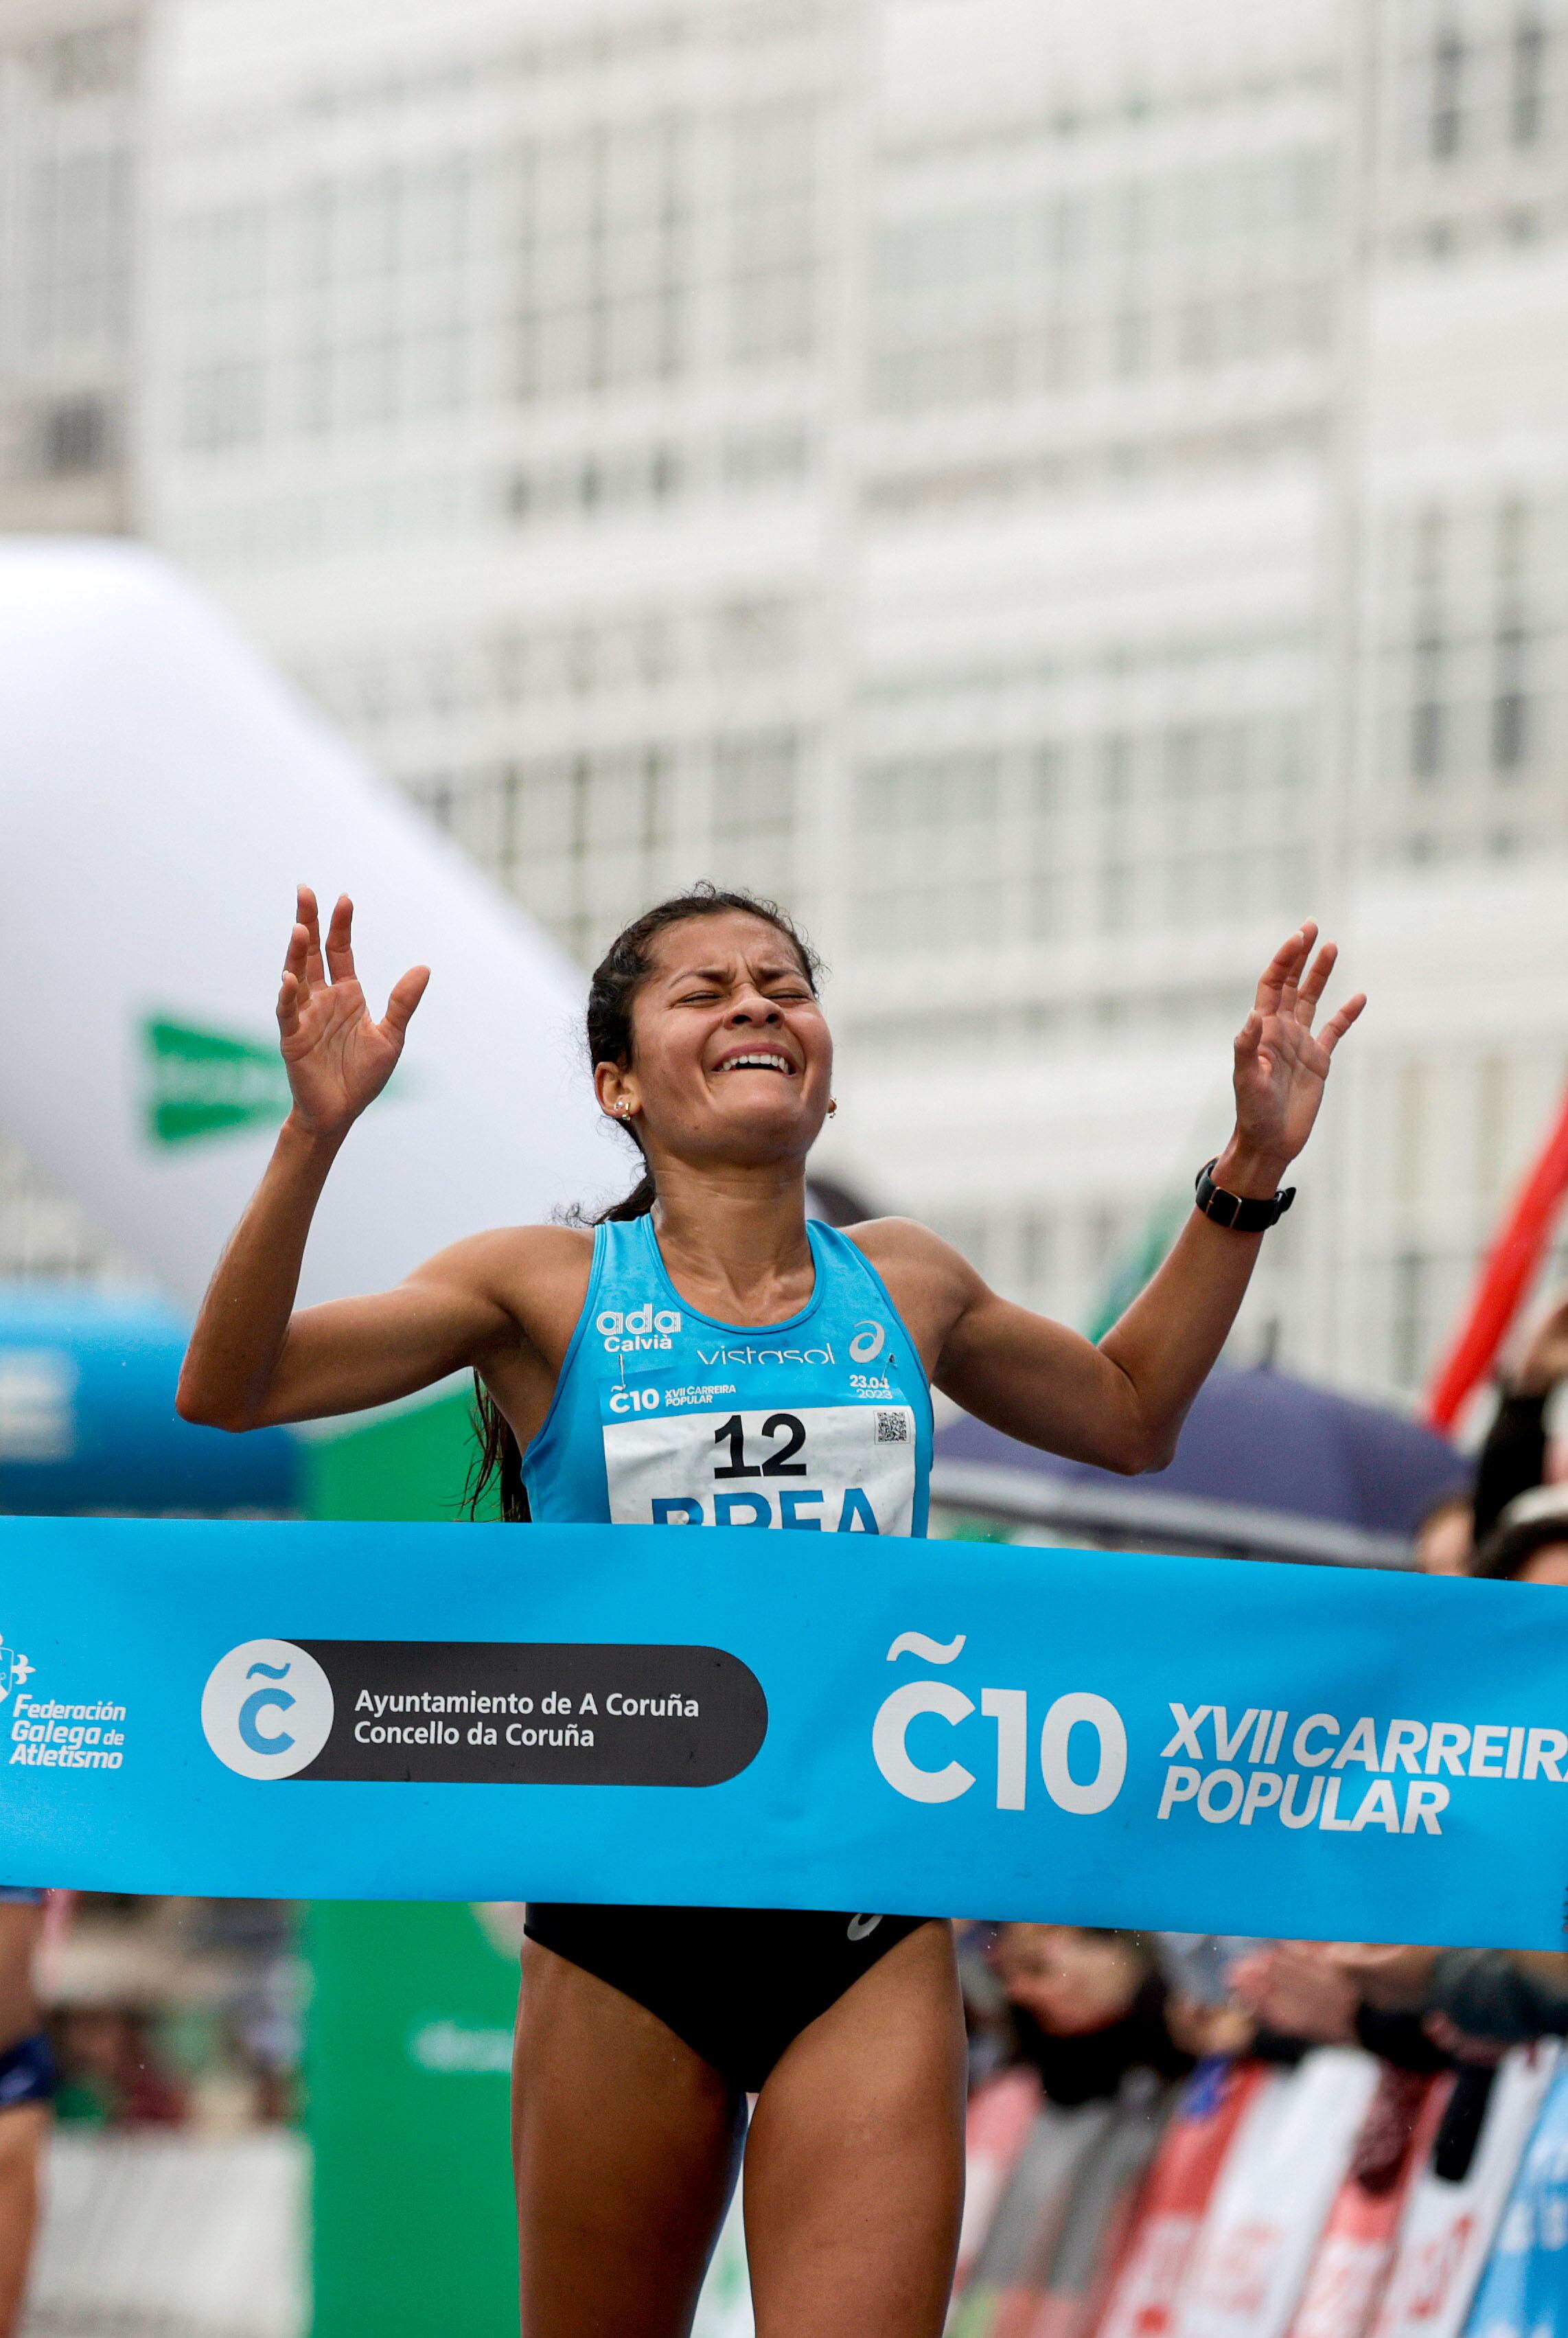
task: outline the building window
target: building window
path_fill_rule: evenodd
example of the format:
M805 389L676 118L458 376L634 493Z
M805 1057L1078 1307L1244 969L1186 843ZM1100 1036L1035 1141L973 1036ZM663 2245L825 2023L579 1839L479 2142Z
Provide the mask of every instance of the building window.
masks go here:
M1102 932L1125 931L1132 922L1137 875L1133 855L1134 741L1125 733L1113 733L1101 740L1098 759L1098 792L1100 810L1100 865L1096 874L1097 924Z
M1019 1265L1021 1280L1026 1292L1036 1298L1050 1286L1055 1270L1056 1224L1054 1214L1043 1209L1034 1209L1024 1212L1020 1223Z
M1132 923L1132 893L1134 871L1130 865L1119 862L1107 862L1100 869L1098 888L1099 922L1102 930L1108 932L1125 931Z
M690 133L684 120L660 116L648 122L596 125L529 151L524 172L531 192L522 243L523 310L519 329L517 391L526 400L673 378L684 366L686 321L684 179Z
M69 343L118 341L126 323L132 174L128 152L114 150L87 151L50 157L35 166L29 192L26 244L31 268L29 332L35 343L55 347Z
M1529 553L1530 513L1524 502L1513 498L1503 505L1496 518L1496 565L1501 606L1494 634L1493 699L1491 715L1491 758L1494 770L1511 772L1527 762L1532 748L1526 669L1529 638L1520 603Z
M1127 807L1132 796L1133 742L1126 734L1112 734L1102 741L1100 760L1100 792L1102 805L1108 813Z
M1412 1390L1419 1384L1426 1364L1428 1342L1429 1259L1420 1251L1411 1250L1399 1253L1393 1262L1393 1300L1390 1322L1390 1370L1395 1385L1402 1390Z
M1426 1173L1432 1137L1432 1084L1429 1065L1418 1059L1406 1061L1399 1066L1395 1096L1395 1118L1393 1160L1395 1201L1399 1213L1407 1218L1420 1209L1426 1194Z
M1514 771L1527 762L1529 751L1529 703L1524 686L1524 667L1528 636L1523 624L1514 621L1499 626L1494 642L1494 687L1492 710L1492 764L1499 771Z
M1122 377L1140 376L1149 371L1152 366L1153 344L1152 319L1148 309L1124 309L1115 318L1112 327L1112 361L1114 372Z
M869 767L858 776L855 793L855 826L876 847L897 836L929 829L952 830L994 820L998 804L999 762L997 756L982 752L916 758Z
M45 475L58 478L103 471L110 460L112 450L108 415L103 399L85 396L55 400L44 409L42 418L41 466Z
M1168 802L1173 807L1185 807L1194 800L1197 793L1200 742L1198 732L1190 726L1166 732L1163 742L1163 788Z
M1454 158L1461 148L1463 130L1462 96L1465 63L1465 44L1456 30L1449 26L1439 33L1433 45L1429 134L1430 152L1436 160Z
M216 452L257 442L262 435L262 369L258 362L238 359L193 368L185 377L181 419L181 443L191 451Z
M131 83L137 55L138 28L133 20L102 25L96 25L68 33L50 44L42 55L53 97L63 100L102 96L125 90Z
M180 240L182 291L186 306L196 309L259 300L265 292L267 218L261 206L245 203L191 216L183 223Z
M1475 1165L1477 1196L1484 1209L1493 1211L1501 1197L1512 1162L1512 1136L1514 1122L1514 1066L1509 1056L1491 1054L1482 1059L1478 1067Z
M1526 16L1516 23L1512 38L1509 106L1509 127L1511 141L1516 147L1538 143L1543 131L1546 34L1540 21Z
M1410 732L1410 766L1412 776L1422 781L1430 781L1441 775L1446 757L1448 711L1443 696L1446 644L1438 634L1430 632L1416 639L1414 659L1414 688Z
M936 1231L982 1274L985 1273L988 1262L990 1225L984 1216L975 1213L945 1214L938 1222Z
M816 111L808 100L789 99L746 110L734 121L731 172L730 355L740 365L768 364L807 357L814 347L817 271Z
M800 766L800 740L794 731L782 730L720 740L714 754L713 832L720 884L739 883L767 892L781 892L791 882Z
M321 436L454 411L467 395L468 337L464 308L469 189L466 158L448 156L420 165L318 182L304 191L299 214L300 262L308 305L298 399L299 427ZM212 265L230 271L246 255L239 220L211 245Z

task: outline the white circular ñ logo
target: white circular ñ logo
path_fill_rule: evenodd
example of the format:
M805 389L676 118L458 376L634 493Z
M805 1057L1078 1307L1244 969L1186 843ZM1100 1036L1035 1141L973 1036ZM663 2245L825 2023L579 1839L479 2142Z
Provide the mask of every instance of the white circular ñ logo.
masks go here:
M228 1768L252 1780L292 1777L316 1759L331 1731L335 1703L329 1679L318 1661L297 1645L276 1639L255 1639L231 1650L213 1667L202 1693L201 1724L211 1749Z

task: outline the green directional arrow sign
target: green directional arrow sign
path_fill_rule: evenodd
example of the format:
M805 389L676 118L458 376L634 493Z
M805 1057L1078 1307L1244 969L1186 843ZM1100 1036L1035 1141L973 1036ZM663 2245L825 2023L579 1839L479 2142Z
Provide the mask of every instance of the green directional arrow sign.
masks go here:
M275 1046L154 1015L144 1017L140 1027L143 1076L144 1127L151 1142L163 1148L240 1132L262 1125L277 1125L288 1113L290 1098L286 1071Z

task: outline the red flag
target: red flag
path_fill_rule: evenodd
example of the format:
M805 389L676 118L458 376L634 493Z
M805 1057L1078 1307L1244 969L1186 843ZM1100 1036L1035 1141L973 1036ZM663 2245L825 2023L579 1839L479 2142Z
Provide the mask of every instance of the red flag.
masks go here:
M1459 1331L1434 1376L1426 1400L1425 1419L1437 1431L1447 1433L1474 1389L1488 1370L1506 1332L1543 1261L1568 1185L1568 1103L1566 1099L1559 1116L1525 1181L1486 1258Z

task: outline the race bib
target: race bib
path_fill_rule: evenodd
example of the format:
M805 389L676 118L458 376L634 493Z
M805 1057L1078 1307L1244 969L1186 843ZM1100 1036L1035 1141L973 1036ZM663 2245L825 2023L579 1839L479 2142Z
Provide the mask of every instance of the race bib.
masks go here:
M682 1392L648 1385L610 1388L603 1392L603 1434L611 1518L616 1524L710 1525L907 1535L912 1531L916 1470L916 1423L910 1406L876 1403L739 1410L722 1404L685 1410L678 1402Z

